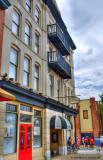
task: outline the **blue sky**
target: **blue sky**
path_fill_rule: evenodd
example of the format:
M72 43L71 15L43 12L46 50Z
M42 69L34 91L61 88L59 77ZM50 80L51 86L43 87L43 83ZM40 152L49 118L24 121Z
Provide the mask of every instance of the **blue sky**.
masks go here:
M103 93L103 0L56 0L57 3L63 19L68 29L68 31L77 47L77 48L74 52L74 60L75 74L74 72L75 77L76 95L81 95L80 99L87 99L91 97L95 97L96 100L100 100L98 95Z

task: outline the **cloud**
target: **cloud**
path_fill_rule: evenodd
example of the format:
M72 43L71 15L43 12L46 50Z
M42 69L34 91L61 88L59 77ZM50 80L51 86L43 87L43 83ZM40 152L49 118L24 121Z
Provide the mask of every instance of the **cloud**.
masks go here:
M77 0L79 1L71 0L56 0L64 21L72 38L75 43L77 47L74 54L75 81L76 87L76 94L81 94L81 99L86 99L91 97L95 97L97 101L99 99L98 94L99 94L103 93L103 11L102 7L103 5L103 1L101 0Z

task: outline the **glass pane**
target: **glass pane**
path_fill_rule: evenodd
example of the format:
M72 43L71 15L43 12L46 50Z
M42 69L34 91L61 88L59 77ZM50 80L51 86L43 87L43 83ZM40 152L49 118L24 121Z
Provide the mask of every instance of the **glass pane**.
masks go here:
M13 48L11 48L10 58L10 62L11 62L17 66L17 54L18 54L17 50L16 50Z
M28 45L30 45L30 39L25 33L25 43Z
M27 72L29 72L29 64L30 62L28 58L24 57L24 70Z
M23 122L31 122L31 116L20 114L20 121Z
M20 105L20 110L30 112L31 111L31 107L23 105Z
M26 0L26 2L30 8L31 5L31 0Z
M15 9L13 9L13 20L19 27L19 21L20 17L18 13L17 13Z
M25 25L25 32L29 37L30 35L30 28L28 24L26 22Z
M5 126L4 139L3 154L8 154L16 152L16 125L17 121L16 123L17 117L17 115L13 113L6 113L5 118Z
M21 132L20 145L20 150L24 150L24 126L21 126Z
M35 43L39 45L39 37L36 33L35 36Z
M27 148L30 148L30 144L31 132L31 127L28 127L27 132Z
M41 117L41 111L35 110L34 111L34 116L38 116Z
M35 46L35 53L38 53L38 49L36 43Z
M12 23L12 32L17 35L18 35L19 29L17 25L13 22Z
M38 88L38 81L35 77L34 80L34 90L36 90L37 92Z
M37 8L35 8L35 16L39 18L39 12Z
M28 86L29 80L28 73L24 72L24 74L23 85Z
M17 70L16 66L12 64L10 64L9 73L9 78L14 78L12 79L16 80Z

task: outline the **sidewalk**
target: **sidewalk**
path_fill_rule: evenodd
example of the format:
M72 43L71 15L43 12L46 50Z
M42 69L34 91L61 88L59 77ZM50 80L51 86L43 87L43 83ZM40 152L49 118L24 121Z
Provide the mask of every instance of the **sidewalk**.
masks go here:
M89 149L83 149L85 148L78 150L78 151L76 154L72 153L67 155L68 156L58 156L52 157L52 159L50 160L103 160L103 151L100 152L100 154L97 154L97 152L95 148L93 150Z

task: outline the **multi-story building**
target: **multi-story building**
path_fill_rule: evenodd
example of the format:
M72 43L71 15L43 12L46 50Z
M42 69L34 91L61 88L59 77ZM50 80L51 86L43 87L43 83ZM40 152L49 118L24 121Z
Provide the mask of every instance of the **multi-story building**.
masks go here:
M2 0L0 3L0 89L0 139L0 160L18 160L28 159L26 160L35 159L50 159L53 152L57 154L67 154L67 141L69 136L71 136L74 142L75 137L75 118L77 113L76 106L69 103L69 97L74 96L75 94L74 76L73 55L73 51L76 47L70 36L64 23L61 17L61 14L56 4L55 0Z
M78 113L76 119L76 132L77 138L78 136L81 140L83 136L84 137L89 137L89 138L93 137L94 139L98 136L102 135L103 125L103 121L101 111L101 106L100 102L96 101L95 102L95 98L89 98L91 99L86 99L80 100L80 101L77 105Z

